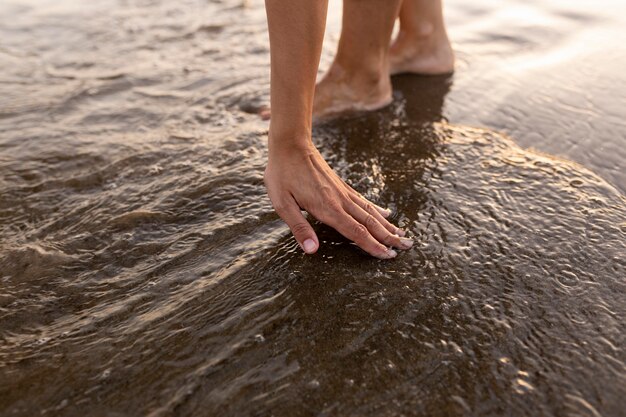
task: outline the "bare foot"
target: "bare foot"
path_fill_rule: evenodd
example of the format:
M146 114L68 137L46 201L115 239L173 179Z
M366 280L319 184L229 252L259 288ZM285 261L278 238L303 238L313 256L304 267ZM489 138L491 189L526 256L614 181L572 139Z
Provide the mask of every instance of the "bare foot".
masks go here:
M387 71L377 71L373 73L369 73L359 70L356 74L351 74L335 62L321 80L316 84L313 107L313 117L317 119L350 111L370 111L384 107L392 102L392 88L390 79Z
M428 75L447 74L454 72L454 53L446 34L434 34L424 37L419 37L407 34L401 31L391 46L390 51L390 74L410 73Z
M379 109L391 103L392 99L392 88L390 79L387 70L381 73L367 74L361 70L356 74L351 74L346 71L337 63L333 63L328 71L316 85L313 106L313 118L317 120L352 111L369 111ZM271 119L271 110L269 106L264 106L259 109L258 114L264 120Z

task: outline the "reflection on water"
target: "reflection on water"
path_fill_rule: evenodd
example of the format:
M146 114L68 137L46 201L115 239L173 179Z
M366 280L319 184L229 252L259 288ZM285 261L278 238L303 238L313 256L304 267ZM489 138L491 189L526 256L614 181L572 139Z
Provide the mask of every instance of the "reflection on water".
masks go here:
M395 103L382 111L328 122L316 129L316 142L330 162L357 189L394 209L395 219L413 235L417 244L390 263L369 258L326 226L315 225L322 244L318 256L304 256L271 209L262 185L267 124L246 113L263 101L267 90L267 54L261 3L243 11L233 2L196 3L124 2L115 6L71 4L30 8L20 1L0 8L19 13L1 29L9 40L0 56L9 62L18 55L0 88L9 99L1 102L0 217L0 415L17 415L325 415L352 416L405 415L622 415L626 382L623 349L626 201L617 189L581 165L519 148L509 139L491 131L454 125L445 120L463 94L449 77L395 77ZM62 32L64 45L42 35Z

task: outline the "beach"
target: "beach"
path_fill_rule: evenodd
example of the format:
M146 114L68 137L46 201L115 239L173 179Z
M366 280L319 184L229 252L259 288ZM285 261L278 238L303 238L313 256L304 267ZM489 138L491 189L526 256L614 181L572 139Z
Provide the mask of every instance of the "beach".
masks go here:
M594 2L482 0L471 4L450 0L444 6L458 66L453 76L393 76L393 102L381 110L338 117L315 125L312 139L335 171L368 199L393 210L392 221L407 230L416 244L390 262L374 260L327 226L313 222L322 246L315 256L305 256L269 203L263 183L268 125L257 113L269 102L269 48L263 1L143 1L7 0L0 9L0 415L195 416L621 416L626 408L625 304L626 286L626 84L625 5L618 1ZM331 63L340 33L341 2L332 1L319 74Z

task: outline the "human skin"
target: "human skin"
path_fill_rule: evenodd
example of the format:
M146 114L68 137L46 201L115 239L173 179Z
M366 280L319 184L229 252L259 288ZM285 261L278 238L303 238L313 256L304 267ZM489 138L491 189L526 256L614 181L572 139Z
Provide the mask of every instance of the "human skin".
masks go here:
M322 118L336 114L351 111L375 110L385 106L391 102L391 80L389 75L407 73L426 75L448 74L454 72L454 53L450 44L443 17L442 0L402 0L398 11L398 1L374 0L344 0L344 9L340 40L334 61L322 79L317 83L313 100L313 118ZM393 42L388 45L396 16L400 22L398 34ZM259 115L266 120L271 117L270 107L265 106L259 110Z
M317 117L352 110L371 110L383 107L389 104L392 98L391 81L389 75L389 53L390 41L395 20L400 10L401 0L343 0L342 30L334 61L323 78L316 86L313 108L313 114Z
M441 0L403 0L398 11L397 1L373 0L345 0L344 4L342 30L337 53L332 64L322 79L316 85L313 106L313 117L320 118L350 111L374 110L385 106L390 103L392 94L390 75L404 73L427 75L445 74L454 72L455 57L445 27ZM390 44L391 31L396 17L400 18L399 31L394 41ZM266 106L258 111L262 119L269 119L271 115L270 108Z
M432 75L452 73L454 69L455 57L446 30L443 13L442 0L403 0L399 15L399 31L391 47L389 55L390 59L390 74L411 73L426 75Z
M454 56L445 27L441 0L344 0L342 27L341 35L334 61L322 79L316 86L313 108L313 117L320 118L349 111L374 110L385 106L391 102L392 94L390 74L408 73L431 75L450 73L454 70ZM390 47L390 40L396 16L400 19L399 32Z
M397 252L389 247L408 250L414 242L404 236L404 232L386 220L389 212L371 203L350 187L332 170L312 143L311 138L313 99L327 12L327 0L266 0L271 60L271 101L272 115L268 139L269 156L264 178L269 197L276 212L287 223L300 246L308 254L314 254L319 248L319 239L301 211L305 210L317 219L333 228L371 255L381 259L390 259L397 256Z

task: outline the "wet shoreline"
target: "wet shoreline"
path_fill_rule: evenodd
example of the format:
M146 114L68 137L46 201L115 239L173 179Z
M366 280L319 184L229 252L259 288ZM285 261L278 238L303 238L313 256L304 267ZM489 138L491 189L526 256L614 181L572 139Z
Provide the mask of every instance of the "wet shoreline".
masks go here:
M248 112L268 99L268 54L262 3L184 1L184 5L153 1L88 3L14 1L0 7L0 35L6 40L0 51L0 278L0 415L213 415L340 416L410 415L619 416L624 408L625 233L624 161L624 51L613 36L621 18L590 4L490 2L466 5L450 1L448 19L461 64L453 77L394 76L394 103L381 111L341 118L316 126L313 139L334 168L361 193L393 209L393 220L406 228L417 243L391 263L369 258L326 226L314 224L322 245L316 257L304 256L272 210L263 187L267 124ZM332 13L322 65L328 64L337 34L337 11Z

